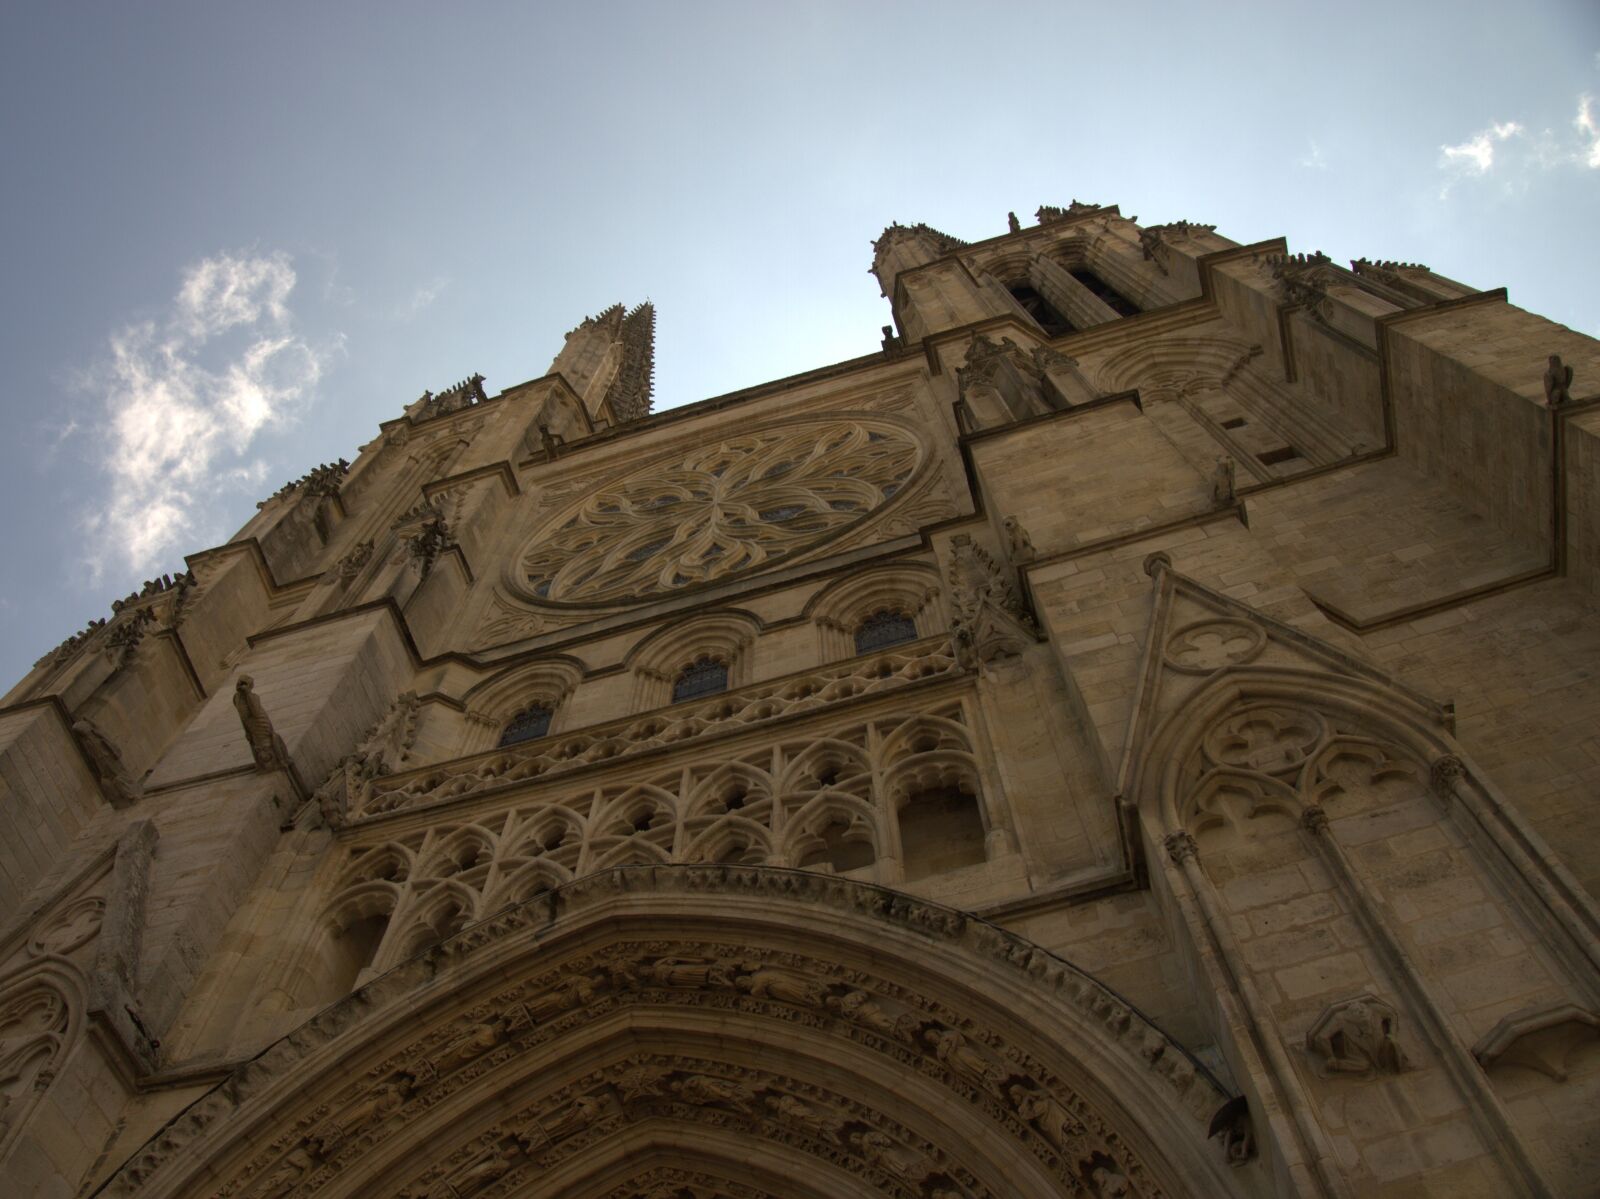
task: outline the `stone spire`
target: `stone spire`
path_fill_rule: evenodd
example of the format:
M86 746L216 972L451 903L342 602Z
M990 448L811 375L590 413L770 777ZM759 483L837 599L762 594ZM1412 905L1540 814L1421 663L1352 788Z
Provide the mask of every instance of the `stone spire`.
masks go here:
M619 302L588 318L566 335L565 345L552 364L549 373L560 373L582 398L591 415L598 416L605 407L616 423L649 416L653 384L654 308L648 301L627 312Z
M873 242L874 256L871 272L877 276L885 296L891 294L895 277L902 271L923 265L968 244L923 223L903 225L896 222L888 226L880 237Z
M653 361L655 326L654 305L647 301L634 308L622 321L620 336L622 355L618 368L607 394L606 401L618 422L641 419L651 414L653 387Z

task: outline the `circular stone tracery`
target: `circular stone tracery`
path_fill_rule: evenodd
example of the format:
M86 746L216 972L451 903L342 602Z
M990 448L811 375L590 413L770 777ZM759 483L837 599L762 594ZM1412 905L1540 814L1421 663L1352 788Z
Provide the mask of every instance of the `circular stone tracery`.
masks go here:
M519 588L527 598L554 603L624 600L688 587L784 560L867 519L903 488L921 462L920 446L901 429L881 421L810 421L728 438L707 447L693 449L675 461L658 462L609 483L558 515L539 533L521 559Z

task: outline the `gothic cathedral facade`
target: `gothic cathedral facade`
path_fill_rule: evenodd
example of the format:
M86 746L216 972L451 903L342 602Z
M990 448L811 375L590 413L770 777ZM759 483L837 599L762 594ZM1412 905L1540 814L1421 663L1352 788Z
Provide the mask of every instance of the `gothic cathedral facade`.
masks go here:
M654 309L614 307L574 328L547 374L492 394L479 375L409 405L354 456L288 483L226 544L197 552L44 657L0 707L0 1185L7 1196L167 1199L981 1199L1595 1195L1600 1166L1600 343L1417 265L1290 254L1281 239L1241 245L1189 221L1143 228L1111 207L1075 203L970 244L921 225L888 227L872 267L894 314L877 353L653 415Z

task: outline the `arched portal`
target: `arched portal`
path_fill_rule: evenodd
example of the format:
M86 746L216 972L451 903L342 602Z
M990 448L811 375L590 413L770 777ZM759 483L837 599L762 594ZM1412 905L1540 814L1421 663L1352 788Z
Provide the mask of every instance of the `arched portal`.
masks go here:
M911 1199L1029 1199L1048 1196L1216 1196L1237 1190L1206 1125L1226 1096L1186 1053L1106 987L1031 943L974 917L871 885L822 874L744 866L631 866L584 877L478 923L373 981L241 1067L162 1130L100 1189L100 1195L261 1199L390 1195L421 1199L617 1199L636 1195L826 1199L887 1195Z

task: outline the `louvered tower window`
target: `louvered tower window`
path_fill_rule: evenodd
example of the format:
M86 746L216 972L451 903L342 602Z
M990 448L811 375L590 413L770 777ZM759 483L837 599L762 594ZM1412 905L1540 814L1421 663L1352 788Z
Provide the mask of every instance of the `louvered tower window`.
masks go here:
M504 728L499 743L502 747L543 737L549 733L553 712L549 707L536 704L525 709L517 714Z
M865 619L855 632L855 647L858 655L916 639L917 631L913 620L902 613L882 608Z
M701 657L681 671L674 683L671 702L679 702L725 691L728 687L728 667L723 663L709 657Z

